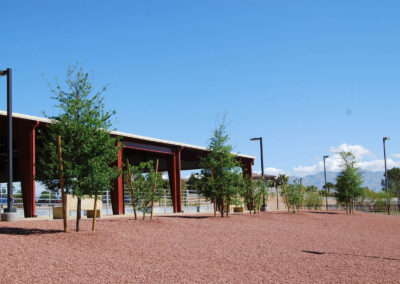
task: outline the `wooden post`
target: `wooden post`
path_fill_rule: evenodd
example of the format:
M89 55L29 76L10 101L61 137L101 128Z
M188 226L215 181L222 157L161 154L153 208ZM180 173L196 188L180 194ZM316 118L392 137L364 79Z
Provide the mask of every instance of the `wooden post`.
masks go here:
M95 229L96 222L97 208L97 204L98 194L96 191L94 201L94 212L92 226L92 231L96 230Z
M135 200L133 188L131 176L129 160L127 159L126 158L127 174L128 183L130 190L132 203L134 214L134 219L137 220L137 216Z
M60 179L60 187L62 199L62 208L63 216L64 232L67 232L67 210L66 197L64 192L64 188L63 169L62 155L61 140L61 136L58 136L58 145L59 159Z
M157 184L156 182L155 182L153 190L153 192L151 204L151 213L150 220L152 220L153 214L154 200L154 196ZM157 176L158 172L159 160L158 158L156 161L156 169L155 171Z

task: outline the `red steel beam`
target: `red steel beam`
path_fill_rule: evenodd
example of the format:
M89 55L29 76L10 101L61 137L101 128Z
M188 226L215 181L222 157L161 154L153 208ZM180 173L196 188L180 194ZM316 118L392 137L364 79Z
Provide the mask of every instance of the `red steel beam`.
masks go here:
M23 200L24 212L24 217L37 217L36 213L35 194L35 186L36 164L36 158L35 154L36 148L36 128L39 124L39 121L33 124L28 122L19 122L17 128L18 126L18 133L16 141L19 158L19 166L21 186Z
M118 147L119 147L117 166L121 173L119 177L115 182L113 191L111 193L111 197L113 213L115 215L120 215L124 214L124 194L123 173L123 149L118 141L117 146Z

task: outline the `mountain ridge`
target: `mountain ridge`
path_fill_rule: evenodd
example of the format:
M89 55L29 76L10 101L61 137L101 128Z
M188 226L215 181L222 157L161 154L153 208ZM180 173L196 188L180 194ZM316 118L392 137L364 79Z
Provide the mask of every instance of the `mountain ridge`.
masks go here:
M365 171L361 171L362 175L363 182L363 186L372 189L377 192L382 190L381 181L384 176L384 171L369 171L363 170ZM302 177L293 176L289 176L289 182L293 182L296 179L302 179L302 184L306 186L313 185L317 187L318 189L322 189L325 182L324 179L324 172L320 172L313 175L309 175ZM336 183L336 178L339 174L339 172L327 172L327 182Z

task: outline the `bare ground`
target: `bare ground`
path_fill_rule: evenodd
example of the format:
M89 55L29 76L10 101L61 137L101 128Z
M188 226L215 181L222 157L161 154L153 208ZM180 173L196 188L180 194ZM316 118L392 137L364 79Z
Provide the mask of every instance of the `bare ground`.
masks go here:
M265 213L254 216L245 214L222 219L206 215L190 215L158 216L152 221L134 220L130 218L98 219L97 232L91 232L91 220L83 220L81 233L72 232L75 222L69 221L70 233L62 233L62 220L46 221L20 221L16 223L0 222L0 283L36 283L61 282L76 283L153 282L174 283L178 282L281 283L336 283L340 282L363 283L398 283L400 276L400 217L359 213L349 216L342 212L337 214L325 214L321 212L303 212L290 216L286 213Z

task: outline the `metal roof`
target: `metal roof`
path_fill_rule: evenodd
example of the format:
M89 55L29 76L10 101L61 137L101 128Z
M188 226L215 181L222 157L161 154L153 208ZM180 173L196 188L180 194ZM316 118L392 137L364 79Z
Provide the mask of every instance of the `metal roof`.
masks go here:
M182 147L198 150L205 151L209 151L209 149L205 147L194 145L177 142L173 141L154 138L138 135L117 131L110 131L111 134L118 136L146 141L150 142L159 143L167 145ZM13 118L25 119L26 120L37 121L45 123L51 123L52 120L42 117L33 116L24 114L14 113L13 111ZM238 153L231 153L239 157L256 160L254 156L246 155ZM7 112L0 110L0 116L7 116Z

